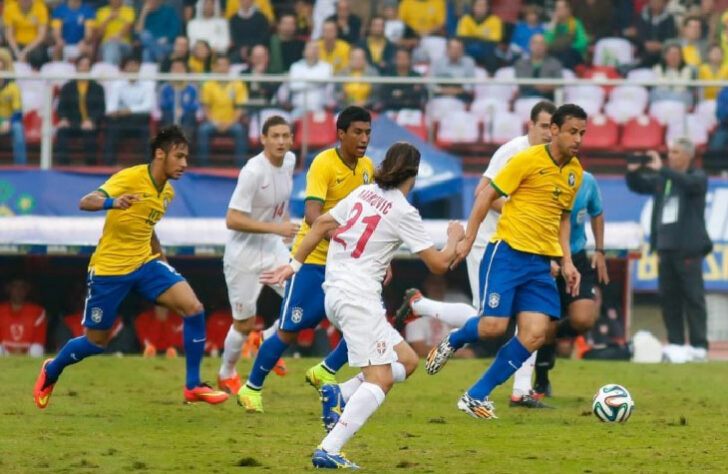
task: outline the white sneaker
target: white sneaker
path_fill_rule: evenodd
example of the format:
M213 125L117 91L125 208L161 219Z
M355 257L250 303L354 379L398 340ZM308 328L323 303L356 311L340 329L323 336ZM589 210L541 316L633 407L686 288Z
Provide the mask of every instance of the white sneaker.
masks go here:
M707 351L705 348L690 346L685 346L686 350L690 356L690 360L694 362L705 362L708 360L707 355Z
M684 363L688 362L693 359L684 346L673 344L669 344L663 348L663 361L671 363Z

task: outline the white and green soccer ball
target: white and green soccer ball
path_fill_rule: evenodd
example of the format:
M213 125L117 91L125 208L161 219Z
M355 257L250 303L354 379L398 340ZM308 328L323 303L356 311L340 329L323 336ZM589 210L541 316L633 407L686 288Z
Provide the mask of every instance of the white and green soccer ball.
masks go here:
M601 387L594 396L593 401L592 410L595 416L603 422L626 422L630 417L634 409L634 402L627 389L620 385L616 384L609 384Z

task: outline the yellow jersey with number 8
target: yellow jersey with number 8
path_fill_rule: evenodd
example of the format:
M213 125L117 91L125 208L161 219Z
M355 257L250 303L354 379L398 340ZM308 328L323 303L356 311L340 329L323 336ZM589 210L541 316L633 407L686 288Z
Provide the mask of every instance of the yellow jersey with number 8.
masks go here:
M112 209L107 211L103 232L96 249L90 260L89 270L100 276L115 276L128 274L136 270L142 265L159 257L159 254L152 254L151 239L155 224L163 217L174 196L174 191L169 181L159 190L151 174L149 165L139 165L122 170L113 175L98 189L108 197L117 198L125 194L135 194L140 198L125 210Z
M359 159L354 169L350 168L343 160L337 148L332 148L319 153L313 160L306 177L306 185L305 200L317 200L323 203L322 215L326 213L355 189L363 184L367 184L372 181L374 173L374 165L370 158L365 156ZM303 263L325 265L329 242L323 239ZM304 220L297 235L292 248L292 255L295 255L301 241L311 228Z

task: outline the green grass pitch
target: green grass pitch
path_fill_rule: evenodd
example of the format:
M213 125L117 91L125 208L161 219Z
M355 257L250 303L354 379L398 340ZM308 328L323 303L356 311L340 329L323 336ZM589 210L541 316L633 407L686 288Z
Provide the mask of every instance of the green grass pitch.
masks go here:
M459 396L481 374L488 360L453 360L436 376L427 376L422 365L407 383L396 385L381 408L345 448L349 457L369 472L492 473L537 472L725 472L728 468L728 410L724 397L728 390L728 364L644 365L616 362L559 361L552 377L555 411L508 408L509 381L493 393L499 420L473 420L454 407ZM49 407L41 412L32 402L32 389L41 361L14 357L0 359L0 473L16 473L299 472L311 469L310 456L323 436L317 393L303 381L303 372L314 360L290 360L288 377L269 376L264 392L265 415L248 415L231 399L221 406L182 405L183 360L95 357L67 369L56 389ZM624 425L601 424L590 412L592 395L600 385L618 382L629 389L637 405L631 419ZM212 381L219 361L206 358L202 375ZM246 373L251 361L241 361L238 369ZM355 372L347 367L340 375L341 381Z

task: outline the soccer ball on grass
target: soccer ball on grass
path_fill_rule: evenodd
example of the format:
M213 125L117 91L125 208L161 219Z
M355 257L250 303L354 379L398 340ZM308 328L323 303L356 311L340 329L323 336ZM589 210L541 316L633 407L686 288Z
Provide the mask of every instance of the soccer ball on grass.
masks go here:
M609 384L599 388L593 399L592 411L597 418L604 422L626 422L630 417L634 408L634 401L626 388L616 384Z

